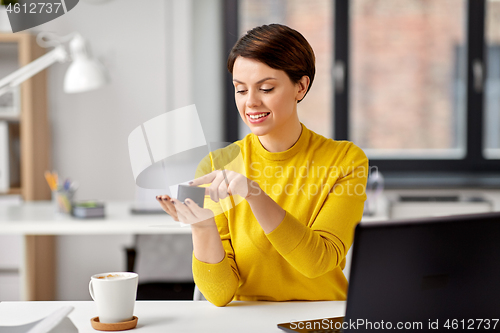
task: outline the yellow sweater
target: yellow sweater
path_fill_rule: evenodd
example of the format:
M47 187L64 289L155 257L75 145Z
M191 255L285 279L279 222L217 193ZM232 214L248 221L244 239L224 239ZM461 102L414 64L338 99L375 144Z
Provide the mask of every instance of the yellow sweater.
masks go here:
M218 306L224 306L232 300L254 301L258 300L277 301L306 300L345 300L348 283L342 271L345 265L345 256L352 243L355 225L361 220L365 198L365 189L368 172L368 161L362 150L350 142L328 139L309 130L302 123L302 132L298 141L288 151L272 153L264 148L256 135L250 134L233 145L218 152L220 156L230 156L235 150L240 151L244 168L238 171L258 183L267 194L286 211L286 215L277 228L268 234L264 233L247 202L230 197L215 203L206 195L205 207L214 210L216 222L226 254L221 262L214 264L203 263L193 256L193 273L195 282L207 300ZM197 173L198 177L220 167L212 154L200 163ZM231 207L231 200L236 200L236 206Z

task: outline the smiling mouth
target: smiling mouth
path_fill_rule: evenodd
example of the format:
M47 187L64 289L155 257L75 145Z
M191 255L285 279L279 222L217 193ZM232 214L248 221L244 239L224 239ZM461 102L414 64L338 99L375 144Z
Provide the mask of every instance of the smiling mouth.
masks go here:
M263 118L269 115L271 113L269 112L262 112L264 113L253 115L248 115L250 119L255 120L259 120L257 119Z

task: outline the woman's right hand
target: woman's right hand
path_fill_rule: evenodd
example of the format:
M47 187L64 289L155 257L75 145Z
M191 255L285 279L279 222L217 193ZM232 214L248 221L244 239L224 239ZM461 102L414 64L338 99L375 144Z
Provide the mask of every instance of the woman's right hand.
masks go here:
M215 226L214 213L209 209L200 208L192 199L186 199L185 204L167 195L156 196L156 198L165 212L172 216L174 220L197 227Z
M159 202L163 210L172 217L175 221L179 222L179 219L175 208L171 200L173 199L170 196L166 195L159 195L161 196L156 196L157 201Z

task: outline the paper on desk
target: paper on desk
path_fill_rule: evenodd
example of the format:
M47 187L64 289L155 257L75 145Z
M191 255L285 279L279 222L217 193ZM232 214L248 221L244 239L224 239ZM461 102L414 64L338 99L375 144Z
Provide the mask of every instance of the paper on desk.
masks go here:
M48 316L42 319L32 323L22 325L14 326L0 326L0 332L5 333L69 333L78 332L78 330L71 320L67 316L74 308L71 306L66 306L59 309Z

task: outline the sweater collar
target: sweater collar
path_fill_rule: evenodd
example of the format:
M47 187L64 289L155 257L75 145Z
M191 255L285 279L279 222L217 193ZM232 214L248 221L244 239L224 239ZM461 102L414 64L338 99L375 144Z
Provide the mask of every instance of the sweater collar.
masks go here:
M300 137L293 146L286 150L281 152L270 152L263 147L259 139L256 135L252 133L252 140L254 148L257 154L268 160L279 161L286 160L292 157L296 154L301 150L305 148L310 136L310 131L301 122L302 130Z

